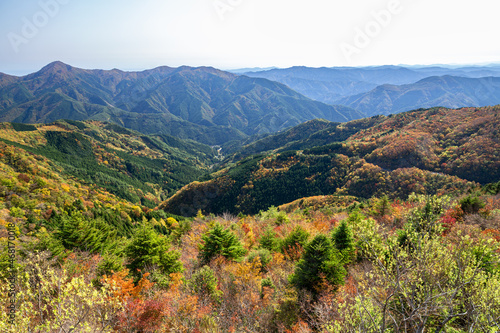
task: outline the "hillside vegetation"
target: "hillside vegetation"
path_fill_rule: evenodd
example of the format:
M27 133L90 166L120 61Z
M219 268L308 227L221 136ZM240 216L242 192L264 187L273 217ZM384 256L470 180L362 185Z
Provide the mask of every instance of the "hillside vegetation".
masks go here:
M53 163L61 168L65 174L72 176L81 181L101 187L133 203L141 203L153 207L183 186L203 175L216 160L217 152L210 147L194 142L184 141L164 135L156 136L147 136L140 133L131 131L113 124L98 122L78 122L66 120L44 125L33 125L0 123L0 141L22 148L31 153L47 157Z
M254 155L230 164L212 175L209 180L188 185L160 206L163 210L182 215L193 215L198 210L219 214L225 212L254 214L273 205L278 206L305 197L321 195L350 195L363 198L386 195L392 198L406 199L410 193L428 194L451 193L452 189L463 190L477 186L474 182L485 184L500 181L500 143L498 133L500 126L499 111L497 107L469 108L453 110L441 108L412 111L388 117L382 116L340 124L315 121L301 125L294 129L263 139L245 147L235 156L245 156L248 152L268 154Z
M168 332L336 333L341 332L496 332L500 326L500 181L498 177L498 107L451 109L438 108L414 111L387 117L381 116L345 123L313 121L255 142L237 155L227 157L220 169L210 170L222 158L216 149L191 141L185 141L164 135L149 136L105 122L60 120L49 124L0 123L0 294L0 331L8 333L55 332L149 333Z
M305 198L279 210L274 207L252 216L216 215L204 216L200 211L195 218L186 219L122 200L98 187L85 185L70 176L47 158L6 143L0 143L0 289L3 295L15 291L15 298L1 297L2 309L14 304L13 318L7 311L0 311L0 331L10 333L69 331L78 332L349 332L420 332L427 330L441 332L494 331L500 324L500 270L497 259L500 241L500 205L498 183L470 195L409 195L407 200L393 200L384 196L367 200L351 197L323 197Z

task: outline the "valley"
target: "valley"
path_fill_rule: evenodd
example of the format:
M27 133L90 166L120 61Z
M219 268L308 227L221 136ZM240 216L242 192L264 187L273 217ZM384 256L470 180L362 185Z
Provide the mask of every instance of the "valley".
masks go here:
M11 333L68 331L81 332L356 332L491 331L500 324L500 267L498 261L500 246L500 105L495 105L497 79L481 77L497 69L452 69L470 75L467 79L450 76L421 77L430 74L450 75L451 69L437 68L403 69L394 67L373 69L334 69L335 75L349 75L352 84L324 85L325 90L345 88L345 106L316 101L280 83L205 67L163 67L141 72L84 70L57 62L25 77L0 76L0 291L12 295L1 299L0 331ZM433 104L458 101L486 106L448 107ZM302 85L310 84L310 69L302 68ZM266 70L278 79L282 69ZM411 109L416 98L423 104Z

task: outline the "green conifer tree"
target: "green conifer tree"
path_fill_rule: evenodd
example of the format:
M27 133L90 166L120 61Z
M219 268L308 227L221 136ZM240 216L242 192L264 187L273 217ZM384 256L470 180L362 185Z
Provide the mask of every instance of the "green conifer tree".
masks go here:
M352 260L355 250L355 244L352 231L350 227L348 226L345 220L332 232L332 241L335 248L340 252L342 259L343 263L347 263Z
M335 287L344 283L344 279L346 271L335 255L334 248L330 239L324 235L319 234L306 247L303 256L297 265L294 273L291 277L290 281L296 288L306 290L316 296L320 293L325 281Z
M159 267L162 274L167 275L176 272L180 272L183 270L182 263L179 261L180 255L177 251L170 250L170 246L166 237L157 234L151 226L142 226L137 230L132 239L125 249L125 252L129 260L127 266L133 274L137 274L138 270L141 270L150 265Z
M290 233L281 243L281 252L289 257L293 256L294 252L304 248L307 243L309 237L309 233L305 229L300 226L296 226Z
M391 204L389 199L387 195L385 195L378 199L374 205L373 213L375 216L379 216L381 217L387 215L391 213Z
M218 255L223 256L229 259L237 260L245 254L245 250L237 237L230 231L224 228L218 223L202 236L203 244L200 248L199 258L202 264L207 264L211 260Z
M259 239L260 247L268 250L272 252L276 252L278 250L279 246L279 240L277 237L276 233L273 229L269 228L264 233Z

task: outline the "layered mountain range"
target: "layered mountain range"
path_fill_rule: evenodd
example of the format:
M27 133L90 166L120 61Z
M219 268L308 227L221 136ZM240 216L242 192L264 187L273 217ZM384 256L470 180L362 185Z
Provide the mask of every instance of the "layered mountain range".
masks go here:
M209 67L161 67L139 72L127 72L119 70L91 70L76 68L61 62L53 62L35 73L21 77L0 74L0 121L23 123L49 123L60 119L108 121L145 134L171 135L181 139L189 139L209 145L222 145L227 152L234 152L243 146L267 135L279 132L313 119L323 119L339 123L381 114L388 115L415 109L439 106L452 108L485 106L500 104L500 66L468 67L410 67L390 66L351 68L320 68L298 67L254 71L236 74Z
M417 108L427 108L437 106L443 106L452 108L456 108L470 106L476 107L480 106L495 105L500 103L500 77L469 78L452 76L435 76L424 79L412 84L402 85L382 85L368 92L341 99L339 103L352 107L369 115L380 114L392 114L410 110Z
M28 123L48 123L59 119L111 121L125 127L147 133L175 135L180 138L187 138L209 144L219 144L257 134L275 132L315 118L322 118L333 121L346 121L362 117L361 113L347 107L329 105L309 99L282 84L265 79L240 76L208 67L181 67L177 68L161 67L141 72L126 72L119 70L88 70L72 67L60 62L53 62L35 73L22 77L15 77L2 74L0 78L0 121Z
M376 67L348 68L350 67L330 68L293 67L286 69L275 69L260 71L246 72L247 76L265 78L286 84L297 91L313 99L327 103L345 105L362 112L367 116L396 113L421 108L440 106L454 108L467 106L474 107L500 104L499 86L500 66L480 66L452 68L435 66L431 67L416 67L380 66Z

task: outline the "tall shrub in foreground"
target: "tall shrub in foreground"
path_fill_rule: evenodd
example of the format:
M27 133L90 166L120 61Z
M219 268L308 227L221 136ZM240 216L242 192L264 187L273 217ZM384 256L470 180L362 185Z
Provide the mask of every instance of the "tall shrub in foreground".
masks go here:
M354 256L355 252L355 243L352 232L351 228L347 224L345 219L332 233L332 238L333 246L340 252L343 262L346 263L350 262Z
M207 264L214 258L217 256L222 256L229 259L237 260L245 254L245 250L236 235L230 231L226 229L218 223L202 236L203 243L200 247L199 257L202 264Z
M297 260L304 247L306 246L308 239L310 235L305 229L300 226L296 226L285 239L282 240L281 245L281 252L288 258L293 260Z
M162 280L171 273L181 272L183 268L182 264L179 260L181 254L176 251L170 249L170 245L167 238L156 233L153 228L146 226L138 228L131 241L125 249L126 254L129 260L127 266L133 274L138 274L139 270L146 268L157 268L156 272L152 275L154 281Z
M320 234L315 237L306 247L302 257L297 265L294 273L291 277L291 283L298 289L302 289L311 292L314 296L318 296L324 286L324 281L335 287L343 283L346 272L343 266L335 255L332 243L328 237Z

